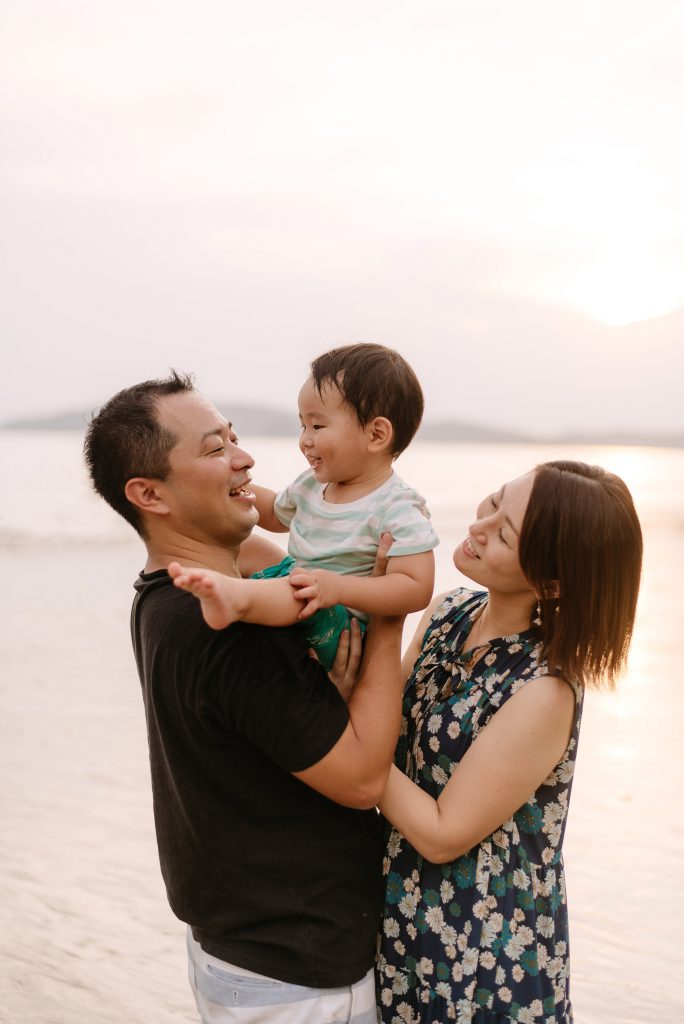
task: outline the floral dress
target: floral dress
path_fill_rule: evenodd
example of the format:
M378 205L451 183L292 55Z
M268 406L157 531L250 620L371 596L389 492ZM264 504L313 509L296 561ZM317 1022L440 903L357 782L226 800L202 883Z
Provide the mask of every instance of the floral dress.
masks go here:
M497 830L455 861L439 865L426 861L395 828L390 831L384 863L386 893L377 967L379 1020L388 1024L409 1024L450 1021L478 1024L573 1024L568 988L568 936L565 880L561 849L568 807L581 715L581 689L576 686L576 717L573 734L561 761L527 802ZM462 656L464 642L487 599L487 593L456 590L436 609L405 693L403 725L395 759L397 766L436 799L454 768L498 708L531 679L548 673L535 629L488 642Z

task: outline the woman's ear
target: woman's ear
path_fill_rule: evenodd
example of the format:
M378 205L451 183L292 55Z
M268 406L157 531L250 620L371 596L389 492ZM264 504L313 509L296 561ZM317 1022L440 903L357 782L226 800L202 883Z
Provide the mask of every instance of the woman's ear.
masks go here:
M385 417L378 416L373 418L367 425L367 431L369 438L369 445L372 451L381 452L391 448L394 432L391 422Z
M542 599L547 600L557 599L561 597L560 588L560 584L558 580L551 580L542 586Z
M159 494L156 486L157 481L145 478L131 478L125 485L124 492L128 501L142 512L159 515L167 515L168 507Z

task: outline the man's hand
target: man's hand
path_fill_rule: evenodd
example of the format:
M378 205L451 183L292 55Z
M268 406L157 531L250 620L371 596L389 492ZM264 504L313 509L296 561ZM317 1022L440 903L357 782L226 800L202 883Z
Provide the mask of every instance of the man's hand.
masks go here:
M356 684L362 653L362 635L358 619L352 616L349 629L346 629L341 633L335 658L328 675L339 691L344 700L348 703Z
M294 596L299 600L305 603L297 618L303 620L308 618L320 609L331 607L339 603L339 574L325 570L308 570L301 568L295 568L289 576L289 580L294 589Z
M376 555L374 567L371 576L385 576L388 564L388 552L394 542L391 533L386 532L381 536Z

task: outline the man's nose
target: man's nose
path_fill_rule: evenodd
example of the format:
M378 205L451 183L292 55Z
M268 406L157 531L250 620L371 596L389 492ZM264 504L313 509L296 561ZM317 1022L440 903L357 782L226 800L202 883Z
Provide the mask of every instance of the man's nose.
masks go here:
M231 458L231 462L234 468L251 468L254 464L254 460L251 455L240 448L236 446Z

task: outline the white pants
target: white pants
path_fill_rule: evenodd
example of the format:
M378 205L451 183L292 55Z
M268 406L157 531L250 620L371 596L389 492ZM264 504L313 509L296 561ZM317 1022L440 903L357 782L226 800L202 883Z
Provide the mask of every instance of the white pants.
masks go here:
M371 969L362 980L350 986L330 989L319 989L285 983L230 964L206 953L196 941L188 927L187 939L189 980L203 1024L308 1024L376 1024L377 1018L375 998L374 973Z

